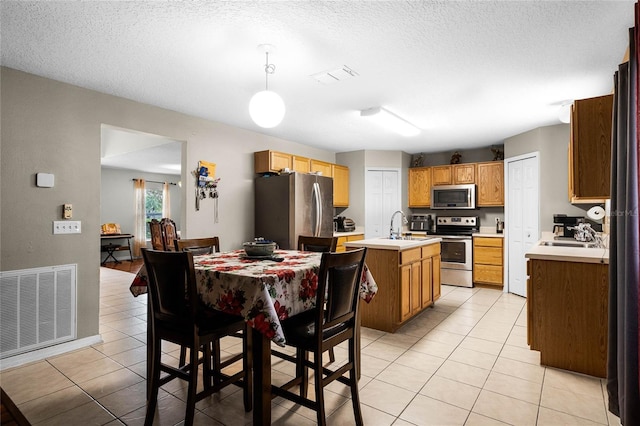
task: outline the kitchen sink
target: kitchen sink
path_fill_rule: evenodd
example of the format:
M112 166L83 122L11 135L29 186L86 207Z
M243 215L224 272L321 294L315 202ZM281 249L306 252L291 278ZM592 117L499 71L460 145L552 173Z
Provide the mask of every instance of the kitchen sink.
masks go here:
M544 241L539 244L542 246L566 247L587 248L597 248L598 244L591 242L569 241Z

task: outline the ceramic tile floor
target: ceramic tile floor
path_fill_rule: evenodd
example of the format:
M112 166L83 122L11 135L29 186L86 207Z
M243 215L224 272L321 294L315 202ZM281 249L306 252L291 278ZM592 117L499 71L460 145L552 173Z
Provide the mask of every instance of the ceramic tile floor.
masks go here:
M394 334L363 328L361 396L362 410L366 425L556 425L619 424L619 420L606 410L604 380L540 366L538 353L529 350L526 344L526 307L524 298L489 289L443 286L441 298L433 309L429 309ZM0 383L33 425L143 425L145 403L146 299L132 297L128 290L133 274L101 267L100 332L105 343L0 372ZM251 415L244 413L240 388L234 388L197 403L196 424L251 425ZM174 425L183 422L185 393L183 383L174 381L163 388L155 424ZM336 381L325 390L329 425L353 425L352 407L345 387ZM273 424L305 425L315 424L313 412L276 398L272 404ZM274 360L273 379L275 383L286 381L293 371L281 361ZM166 346L164 360L176 362L178 354L177 346ZM225 341L226 350L236 350L238 343L238 339ZM338 347L337 362L344 362L346 352Z

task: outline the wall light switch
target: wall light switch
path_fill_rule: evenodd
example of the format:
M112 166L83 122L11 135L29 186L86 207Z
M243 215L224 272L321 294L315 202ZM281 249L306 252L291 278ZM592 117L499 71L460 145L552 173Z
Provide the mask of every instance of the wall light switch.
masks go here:
M53 234L81 234L81 221L53 221Z
M72 204L64 204L63 207L63 218L66 219L71 219L72 217Z

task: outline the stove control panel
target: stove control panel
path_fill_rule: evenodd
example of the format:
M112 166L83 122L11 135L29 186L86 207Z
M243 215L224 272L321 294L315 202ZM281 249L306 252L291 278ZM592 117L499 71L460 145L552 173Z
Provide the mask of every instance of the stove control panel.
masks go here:
M439 216L436 220L436 225L454 226L477 227L479 222L479 217L475 216L471 217L449 217Z

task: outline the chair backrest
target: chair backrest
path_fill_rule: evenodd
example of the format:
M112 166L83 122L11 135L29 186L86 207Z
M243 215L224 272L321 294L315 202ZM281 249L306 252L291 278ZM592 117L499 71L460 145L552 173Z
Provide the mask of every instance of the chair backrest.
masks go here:
M360 285L366 251L366 247L356 250L339 253L327 252L322 254L316 297L316 307L324 307L324 309L318 309L319 314L316 318L316 330L324 330L346 322L349 327L355 326L356 314L359 298ZM321 332L317 337L322 340Z
M149 227L151 236L152 250L165 250L163 234L162 229L160 222L156 219L152 219L149 223Z
M195 308L197 304L189 301L197 301L195 274L193 263L193 255L189 252L175 252L141 249L148 278L148 292L150 297L151 311L154 320L172 323L176 325L184 325L195 322Z
M337 237L316 237L299 235L298 240L298 250L308 251L315 252L335 252L337 244Z
M175 246L174 241L178 239L175 222L168 218L162 218L160 222L162 229L163 233L164 243L165 250L170 251L175 250Z
M177 251L189 251L194 255L198 255L211 254L215 252L220 252L219 238L216 235L215 237L194 239L182 239L174 241L175 249Z

